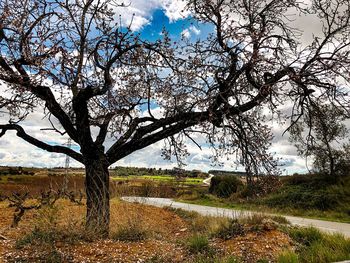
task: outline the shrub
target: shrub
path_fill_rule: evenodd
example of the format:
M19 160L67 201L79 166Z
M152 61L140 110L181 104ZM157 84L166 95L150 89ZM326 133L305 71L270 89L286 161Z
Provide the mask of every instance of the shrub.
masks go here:
M209 241L207 237L203 235L194 235L187 240L187 247L191 253L197 253L208 252L211 250L209 245Z
M239 221L250 226L250 230L255 231L265 231L274 230L278 228L277 222L273 220L272 217L261 214L252 214L252 215L244 217Z
M238 220L234 219L230 219L226 221L222 221L222 222L218 228L213 232L213 236L226 240L227 240L240 235L244 235L245 234L245 230L243 224L239 223Z
M148 197L152 196L155 187L154 186L154 182L148 181L144 182L143 182L140 187L140 195L144 197Z
M209 193L213 194L219 197L226 198L235 193L243 186L243 184L239 179L238 177L230 175L222 175L220 176L216 176L211 179L211 183L209 189Z
M305 183L307 184L293 185L286 185L278 192L261 201L271 207L282 207L280 208L290 207L298 209L316 209L324 211L329 210L333 210L344 205L349 199L348 193L344 186L336 184L337 185L329 185L325 186L317 185L313 185L313 183Z

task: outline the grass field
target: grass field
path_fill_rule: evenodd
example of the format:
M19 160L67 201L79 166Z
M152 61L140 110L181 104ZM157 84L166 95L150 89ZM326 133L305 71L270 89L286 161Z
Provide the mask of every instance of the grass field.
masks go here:
M179 184L182 183L188 185L202 185L203 183L203 179L199 178L191 178L187 177L181 178L177 178L173 176L163 175L144 175L142 176L112 176L111 179L114 180L119 181L138 180L150 180L158 182L164 182L175 183Z
M142 176L110 176L110 186L111 196L142 196L165 197L173 198L179 195L198 189L204 188L202 178L192 178L186 177L179 179L173 176L165 175L146 175ZM48 171L44 169L36 171L35 175L20 174L10 175L0 175L0 195L10 195L14 192L19 192L21 193L28 192L33 196L37 196L41 191L50 187L53 189L57 189L61 188L65 179L65 174L64 169L57 169L54 171ZM67 176L68 182L68 189L75 192L80 191L84 192L84 174L78 170L71 170Z

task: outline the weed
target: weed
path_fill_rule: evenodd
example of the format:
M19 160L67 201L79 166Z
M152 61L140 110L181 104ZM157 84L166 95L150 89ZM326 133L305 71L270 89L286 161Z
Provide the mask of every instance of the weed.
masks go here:
M200 233L210 233L213 229L217 228L217 225L222 221L226 221L226 218L217 218L206 216L197 216L190 222L191 224L191 229L193 232Z
M136 228L129 226L125 226L118 228L116 232L114 232L111 236L112 239L120 241L127 241L136 242L141 241L146 239L148 235L146 231L140 228Z
M53 232L49 232L43 231L35 227L32 232L24 236L16 241L15 245L16 249L20 249L26 246L27 245L40 245L44 244L53 245L55 240L55 233Z
M172 212L176 214L183 219L187 221L190 221L200 216L199 215L197 212L189 211L184 210L179 208L174 208L170 206L164 207L165 210Z
M315 242L319 242L322 238L322 233L317 228L313 227L302 228L298 227L293 227L288 229L288 233L291 238L300 244L304 246L309 246L313 243Z
M280 263L297 263L299 262L298 255L293 251L287 250L280 253L277 258L277 262Z
M207 237L203 235L194 235L187 240L187 247L191 253L198 253L207 252L211 250L209 245L209 241Z
M324 234L321 239L310 244L310 246L305 248L301 249L300 254L300 261L304 263L319 263L334 262L349 259L350 257L350 240L344 238L344 236L337 234L330 235Z
M54 249L51 251L45 255L44 254L45 260L45 262L48 263L59 263L64 262L63 259L62 254L58 251L55 249Z
M111 238L118 241L125 241L136 242L144 240L148 238L149 236L149 231L146 230L140 219L137 214L130 214L128 218L127 217L127 221L118 226L116 230L111 234Z
M312 227L304 228L294 228L289 228L288 232L292 239L298 242L299 246L297 250L299 258L299 262L306 263L322 263L339 261L349 259L350 257L350 240L339 234L328 234L322 233L317 229Z
M218 228L214 231L213 236L216 237L226 240L227 240L240 235L244 235L245 234L245 230L243 224L239 223L238 220L234 219L228 219L230 220L224 221L222 222Z

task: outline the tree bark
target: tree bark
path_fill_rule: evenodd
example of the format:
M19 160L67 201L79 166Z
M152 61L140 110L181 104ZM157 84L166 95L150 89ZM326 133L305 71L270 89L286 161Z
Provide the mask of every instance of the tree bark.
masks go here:
M86 229L102 237L107 237L109 232L110 213L110 209L109 205L110 201L109 184L109 174L108 167L109 165L104 156L99 156L99 158L87 160L85 165L86 171L85 185L87 198L86 207L87 205L86 224Z

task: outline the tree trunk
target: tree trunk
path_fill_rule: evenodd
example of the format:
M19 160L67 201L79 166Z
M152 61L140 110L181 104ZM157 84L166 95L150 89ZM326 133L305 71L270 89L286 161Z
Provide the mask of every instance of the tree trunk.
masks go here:
M99 235L102 237L107 237L109 232L110 213L109 200L110 202L109 185L109 178L108 163L104 157L100 157L93 160L87 160L86 165L86 176L85 183L87 199L87 203L86 226L87 230Z

